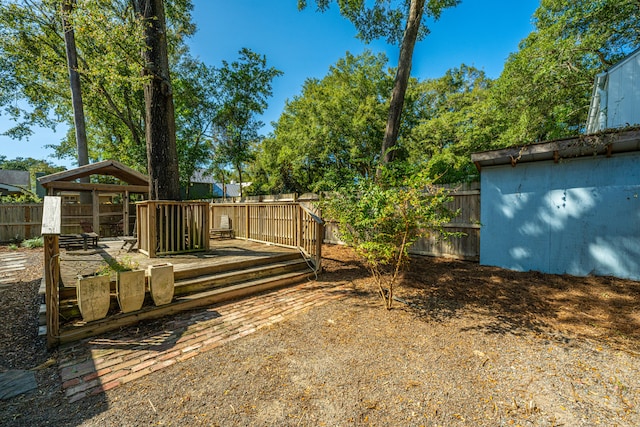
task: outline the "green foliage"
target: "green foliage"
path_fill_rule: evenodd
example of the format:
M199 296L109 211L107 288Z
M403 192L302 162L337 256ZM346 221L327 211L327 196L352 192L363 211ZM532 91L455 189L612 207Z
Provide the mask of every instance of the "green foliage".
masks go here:
M207 167L211 160L210 153L212 142L213 123L219 110L218 81L218 70L194 59L188 55L184 55L176 67L176 72L173 77L174 100L176 127L176 140L181 184L188 184L190 179L197 168Z
M341 14L353 23L358 32L357 37L367 43L379 38L384 38L389 44L400 45L403 38L406 23L409 13L409 1L399 0L394 1L386 0L376 0L372 2L367 2L360 0L337 0ZM421 20L421 25L418 35L418 41L430 33L427 24L427 20L437 20L445 8L455 7L461 0L426 0L425 5L425 11ZM321 12L327 11L334 0L316 0L315 3ZM307 8L307 0L298 0L298 10Z
M264 172L264 192L299 192L331 190L347 183L357 176L370 176L374 174L388 111L387 97L393 83L393 72L387 69L387 58L382 54L374 55L369 50L357 56L348 53L331 68L323 79L306 79L301 94L286 102L285 108L274 128L274 135L264 140L260 148L260 168L254 176Z
M144 123L144 104L141 50L144 44L143 28L133 11L132 2L123 0L98 0L78 2L68 19L75 33L86 120L90 160L116 159L143 172L146 168L146 153ZM76 158L76 146L59 0L21 0L0 2L0 104L7 115L16 121L16 126L5 133L14 138L29 138L35 125L53 128L59 123L69 124L69 131L62 141L50 145L59 157ZM174 59L186 53L185 39L195 31L190 14L192 7L190 0L164 0L168 30L169 53Z
M512 54L506 62L504 71L492 89L488 108L494 117L492 125L495 137L494 147L511 146L575 135L582 131L586 121L595 75L603 71L640 45L638 2L627 0L543 0L534 17L535 31L522 41L518 52Z
M100 276L103 275L110 275L114 272L119 272L130 271L135 269L139 267L139 263L131 259L131 257L125 256L120 261L113 259L108 259L106 264L101 267L95 271L94 275Z
M416 100L415 110L419 112L409 136L404 142L410 162L417 164L423 164L432 178L439 178L439 182L466 182L477 178L477 172L469 157L470 153L487 148L491 141L485 131L489 123L482 107L493 82L480 70L463 64L458 68L454 68L447 71L443 77L420 82L412 91Z
M24 240L21 244L22 247L27 248L33 249L34 248L39 248L44 246L44 240L42 236L38 236L40 237L35 237L30 239Z
M17 204L40 203L42 200L38 196L32 193L21 193L23 194L13 195L0 196L0 203L5 204Z
M244 47L239 53L239 60L229 63L224 60L222 66L218 71L218 91L220 107L214 120L214 135L213 139L214 165L218 167L229 165L237 172L239 181L243 182L243 172L247 164L255 159L255 150L261 138L258 132L263 123L255 117L262 114L268 106L268 99L272 94L272 80L283 73L273 67L267 67L266 56L258 54Z
M446 204L450 199L446 191L433 185L432 181L424 172L405 166L396 166L384 169L380 178L376 180L364 178L343 187L338 192L333 193L321 202L324 217L337 223L341 240L354 249L367 265L388 310L392 306L394 286L399 274L409 261L408 249L418 238L427 236L435 232L444 237L449 236L441 227L457 214L447 209Z

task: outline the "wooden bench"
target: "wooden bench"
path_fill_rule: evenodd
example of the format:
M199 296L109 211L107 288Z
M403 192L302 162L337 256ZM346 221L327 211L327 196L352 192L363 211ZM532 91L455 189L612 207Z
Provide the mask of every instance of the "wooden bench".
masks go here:
M138 240L137 237L137 217L135 223L134 221L133 232L133 236L122 236L123 244L121 248L121 249L125 249L128 246L127 252L131 252L136 244Z
M97 247L98 243L99 235L95 233L92 226L89 222L85 221L80 221L80 225L83 231L81 235L84 241L83 246L84 250L88 250L88 240L91 240L93 248Z
M220 220L220 225L218 228L214 228L210 229L210 235L218 235L222 237L227 234L229 238L233 238L233 230L231 226L231 221L228 215L221 215Z

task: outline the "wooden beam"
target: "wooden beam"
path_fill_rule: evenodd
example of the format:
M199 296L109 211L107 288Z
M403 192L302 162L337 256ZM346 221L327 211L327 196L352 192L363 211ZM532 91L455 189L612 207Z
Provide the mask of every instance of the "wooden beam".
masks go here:
M145 175L114 160L105 160L105 161L84 165L74 169L62 171L38 178L42 185L46 187L52 183L56 182L65 181L69 182L79 178L85 177L96 174L113 176L120 179L125 182L137 185L148 186L149 179Z
M43 184L49 191L56 190L85 191L92 191L117 192L129 191L131 193L140 193L147 194L149 189L148 186L136 185L123 185L113 184L91 183L82 183L62 181L50 182L52 183Z
M46 316L47 324L47 347L50 349L58 345L59 341L59 292L58 294L60 279L59 254L59 236L55 234L48 234L44 236L44 255L45 287Z
M157 217L156 212L157 208L157 204L151 201L147 202L148 209L147 212L147 228L148 258L156 258L157 233L157 223L156 225Z

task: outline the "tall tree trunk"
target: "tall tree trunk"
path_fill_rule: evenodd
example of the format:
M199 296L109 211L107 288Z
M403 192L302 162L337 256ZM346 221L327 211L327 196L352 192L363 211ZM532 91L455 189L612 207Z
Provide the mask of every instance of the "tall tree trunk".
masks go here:
M75 135L77 146L77 158L79 167L89 163L88 158L88 146L86 132L80 77L78 70L78 59L73 26L69 24L68 18L72 12L76 2L75 0L62 0L62 21L64 32L65 48L67 61L74 118ZM81 192L81 203L92 203L91 193ZM91 178L85 177L80 179L80 182L89 183Z
M145 26L145 36L146 48L143 53L144 64L143 75L150 78L145 84L144 91L146 111L146 137L148 168L150 183L150 200L180 200L179 180L176 141L174 108L168 61L166 30L163 0L135 0L134 5L137 13L142 19Z
M411 0L409 15L403 37L397 71L391 97L389 113L381 151L381 162L383 165L392 161L395 157L394 148L397 142L401 120L401 115L412 66L412 57L424 9L425 0Z

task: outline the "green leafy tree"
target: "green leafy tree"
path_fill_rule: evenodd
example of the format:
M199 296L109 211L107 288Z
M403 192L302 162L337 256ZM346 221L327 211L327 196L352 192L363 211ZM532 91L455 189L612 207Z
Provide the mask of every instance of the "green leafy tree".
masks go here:
M268 99L272 94L272 80L283 73L273 67L268 67L266 57L243 47L239 53L239 59L230 63L223 61L222 66L218 71L218 92L220 107L214 121L213 148L218 168L228 165L236 171L240 184L245 178L243 173L247 164L254 160L257 146L261 138L259 131L263 123L256 118L265 111L268 106Z
M586 120L595 75L608 68L628 53L640 46L640 27L638 3L631 0L543 0L534 15L535 30L521 42L519 50L510 56L505 65L504 71L493 87L487 108L494 117L495 147L523 144L573 135L582 131Z
M393 84L393 72L387 69L387 60L384 54L375 55L368 50L357 56L348 53L330 68L326 76L321 79L306 79L301 94L288 101L282 114L274 126L273 135L262 142L260 154L260 165L270 192L299 192L332 190L359 176L373 176L380 157L380 142L383 137L387 112L387 96ZM412 93L409 97L401 135L405 135L418 115L415 108L417 98Z
M351 21L357 29L359 38L366 42L379 38L386 38L387 42L400 45L400 54L393 87L391 94L387 122L381 149L381 163L385 164L393 160L395 156L394 148L400 132L402 111L411 71L413 53L416 41L421 39L430 32L425 22L429 19L437 20L440 16L443 9L457 5L460 0L405 0L401 1L377 0L372 3L361 1L339 1L338 4L342 15ZM333 0L316 0L316 4L321 11L327 10ZM304 9L307 4L306 0L298 0L298 9Z
M144 42L143 27L133 11L133 2L126 0L98 0L89 2L80 2L65 17L74 30L78 56L78 71L84 92L92 95L84 97L89 155L91 160L116 159L143 171L147 168L144 128L144 102L141 52ZM3 113L15 120L16 125L5 133L13 138L28 138L34 125L55 128L58 123L70 124L70 131L59 144L53 144L58 156L75 158L77 154L76 138L73 129L73 115L69 92L63 31L59 0L0 1L0 104L4 109ZM190 0L166 0L168 54L174 58L185 52L184 39L194 32L190 14L192 7Z
M187 189L195 170L201 168L208 168L211 162L210 153L212 146L212 141L214 122L219 110L219 103L217 89L217 70L186 55L184 55L176 67L176 71L173 83L176 118L176 134L180 181Z
M446 204L450 199L445 190L434 186L424 171L399 168L383 169L379 179L364 178L343 187L336 193L329 195L321 204L324 217L337 223L341 240L354 249L368 267L375 284L387 309L392 309L395 285L400 274L409 262L408 248L419 238L437 232L446 237L442 226L449 221L454 214L446 208Z
M438 182L462 182L477 179L477 172L469 157L471 153L487 148L491 142L491 138L485 133L490 119L484 112L482 107L486 100L492 81L480 70L463 64L459 67L448 70L441 78L429 79L419 83L413 90L417 99L415 109L419 115L404 143L410 161L416 164L423 164L432 178L438 178Z

